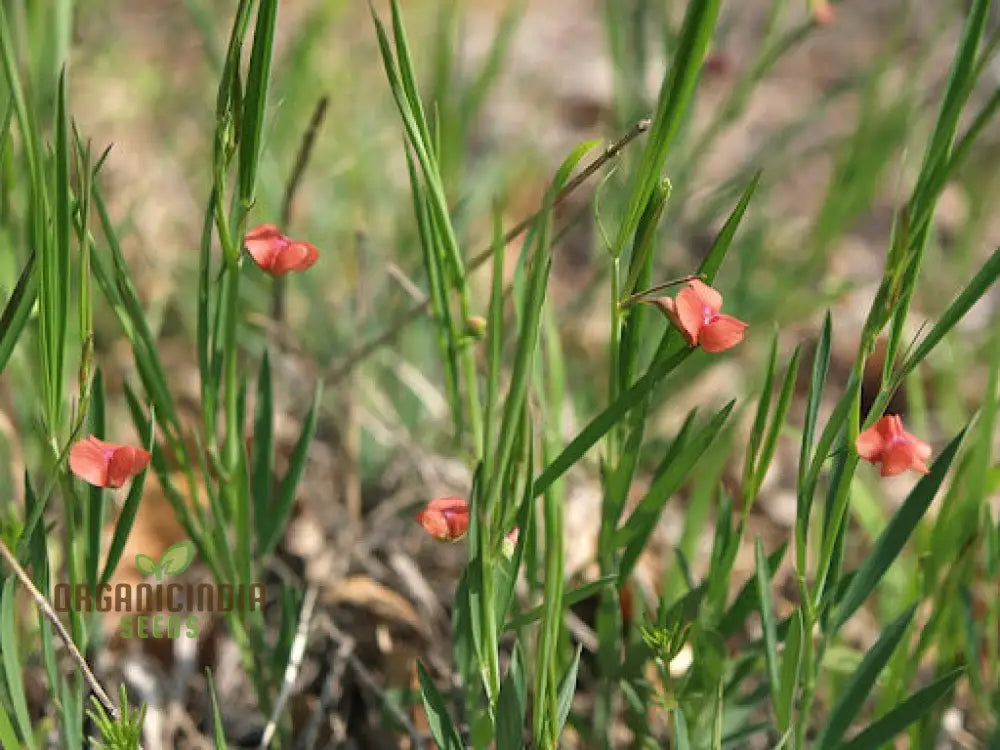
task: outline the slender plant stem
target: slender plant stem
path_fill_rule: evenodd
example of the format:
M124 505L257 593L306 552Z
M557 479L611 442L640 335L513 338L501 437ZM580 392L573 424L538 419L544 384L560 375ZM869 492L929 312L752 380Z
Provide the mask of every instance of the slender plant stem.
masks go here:
M479 537L482 583L482 610L484 642L483 647L486 653L486 685L491 717L494 711L499 694L500 684L499 650L493 576L495 568L494 551L490 543L492 522L491 518L480 519L479 530Z
M353 350L331 369L326 381L335 383L350 373L357 365L382 347L394 340L405 328L425 314L430 308L430 298L414 305L395 318L382 333ZM608 162L615 157L631 142L650 127L650 120L644 119L637 122L629 132L608 147L564 187L555 197L553 207L557 206ZM525 218L504 235L502 243L507 244L511 242L532 226L538 216L537 212ZM478 254L467 264L466 273L474 271L492 256L493 248L492 243Z
M286 231L291 223L294 204L294 198L310 158L316 137L323 122L330 98L325 95L318 100L302 140L293 169L286 185L280 217L282 230ZM272 302L272 319L280 324L284 320L285 276L274 279Z
M97 697L113 719L119 718L119 711L109 696L104 690L50 604L40 592L2 539L0 539L0 554L31 596L45 617L52 625L83 674L92 691Z
M621 383L620 362L622 331L622 310L618 302L620 291L620 258L616 256L610 256L609 274L610 288L610 310L611 328L609 340L609 354L608 405L613 404L617 399ZM609 461L614 460L618 452L619 437L621 432L621 423L617 423L608 433L607 444L607 453Z

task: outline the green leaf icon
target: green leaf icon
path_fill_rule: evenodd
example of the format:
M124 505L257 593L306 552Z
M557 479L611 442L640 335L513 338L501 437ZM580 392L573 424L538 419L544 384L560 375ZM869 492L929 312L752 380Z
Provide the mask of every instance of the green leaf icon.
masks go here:
M154 573L158 566L155 560L148 556L143 554L137 554L135 558L135 564L138 571L144 575L150 575Z
M175 575L180 573L187 569L193 560L195 549L194 543L190 541L184 541L175 544L168 548L164 553L160 561L163 574L168 575Z

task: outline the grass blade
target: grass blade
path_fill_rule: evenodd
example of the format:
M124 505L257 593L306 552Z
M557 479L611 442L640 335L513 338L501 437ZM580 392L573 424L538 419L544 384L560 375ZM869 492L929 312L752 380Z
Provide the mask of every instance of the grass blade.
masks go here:
M240 138L239 179L241 200L246 211L253 205L257 168L260 160L261 142L270 77L275 29L279 2L275 0L261 0L259 4L243 104L243 118Z
M322 380L316 386L312 405L307 415L298 439L289 459L288 469L280 484L274 506L268 515L267 522L268 535L257 551L258 557L263 557L274 550L281 538L291 512L296 490L305 468L311 443L315 433L322 392Z
M210 698L213 736L216 747L226 747L227 743L225 734L224 725L219 706L216 690L210 669L206 669L206 682Z
M556 737L564 727L570 711L574 694L576 689L577 677L582 649L582 645L577 645L574 656L559 684L556 723Z
M271 498L273 477L272 468L274 453L273 408L273 394L269 356L265 349L261 362L257 385L252 452L252 470L251 489L254 507L255 536L259 543L265 539L268 531L265 523L268 519L268 508Z
M14 575L9 575L4 582L2 598L0 602L0 639L4 644L0 657L2 658L8 693L14 714L14 718L25 745L32 750L36 747L34 740L24 689L23 670L19 656L21 651L18 645L18 638L15 608L16 579Z
M816 750L834 750L871 693L877 678L889 660L905 633L915 611L916 605L911 605L900 617L884 629L879 639L866 654L861 663L851 676L842 693L828 717L826 722L815 743Z
M859 732L850 740L838 745L838 750L865 750L882 746L924 715L945 695L949 692L963 673L963 669L956 669L946 674L913 694L884 715L872 722Z
M102 488L89 485L87 503L85 511L85 534L87 541L85 548L85 577L89 586L96 587L98 580L101 542L106 512L106 497ZM91 400L88 414L91 434L103 439L106 435L105 428L105 396L102 371L99 367L95 372L91 389Z
M143 490L145 479L149 469L148 465L138 476L134 477L120 515L116 523L100 582L102 586L108 583L115 570L123 552L133 525ZM141 437L146 449L152 453L155 445L155 409L150 406L150 415Z
M624 582L632 570L651 535L667 501L677 490L720 432L735 404L732 400L711 419L709 423L682 448L675 460L668 463L654 481L646 495L616 535L617 546L624 547L619 569L620 580Z
M496 712L496 750L519 750L525 747L524 735L526 690L526 682L522 650L518 642L513 651L508 671L501 685Z
M777 646L775 615L772 599L766 559L759 535L755 540L756 579L760 614L764 635L765 655L771 700L777 720L779 731L784 731L788 725L788 716L785 705L780 699L782 688Z
M0 372L3 372L17 342L29 318L37 296L38 277L35 271L36 254L32 252L20 274L17 283L0 316Z
M430 733L440 750L463 750L464 746L459 733L447 710L444 700L419 660L417 666L422 698L427 717Z
M832 631L836 632L871 593L896 558L922 518L940 487L966 432L966 427L955 437L934 463L929 474L923 477L909 494L903 504L893 516L852 579L837 607L831 626Z

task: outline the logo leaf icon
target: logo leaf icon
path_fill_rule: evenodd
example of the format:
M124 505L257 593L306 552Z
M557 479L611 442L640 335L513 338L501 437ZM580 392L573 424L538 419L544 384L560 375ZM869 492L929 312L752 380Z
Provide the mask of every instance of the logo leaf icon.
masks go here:
M191 541L182 541L171 546L164 553L160 561L160 566L164 575L175 575L180 573L187 569L193 560L195 549L195 544Z
M137 554L135 558L135 564L138 571L142 574L147 576L153 574L156 570L158 566L155 560L148 556L143 554Z

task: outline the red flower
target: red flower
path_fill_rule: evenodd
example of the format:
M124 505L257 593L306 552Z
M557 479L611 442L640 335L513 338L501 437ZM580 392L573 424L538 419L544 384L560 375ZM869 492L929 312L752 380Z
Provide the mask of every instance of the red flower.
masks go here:
M897 475L908 469L913 469L924 474L930 473L924 462L932 455L931 446L904 430L900 416L896 415L885 415L869 428L861 433L856 440L856 449L860 457L873 463L881 463L881 476Z
M78 441L71 447L69 459L69 468L74 475L92 485L100 487L120 488L127 480L143 471L151 459L151 454L144 449L107 442L91 435L84 440Z
M815 23L821 25L831 25L835 20L835 11L829 4L828 0L814 0L812 7L812 18Z
M461 497L444 497L431 500L423 510L417 514L416 520L427 532L440 541L456 541L464 537L467 532L469 524L469 504Z
M682 333L690 346L700 345L703 350L711 353L725 351L742 341L747 324L731 316L718 313L722 306L722 297L718 291L697 279L693 279L676 295L676 299L665 297L648 300L651 304L656 304Z
M264 224L248 232L244 239L245 246L256 264L264 271L274 277L279 277L291 271L304 271L313 265L319 257L318 251L315 246L307 242L294 241L279 232L274 225Z

